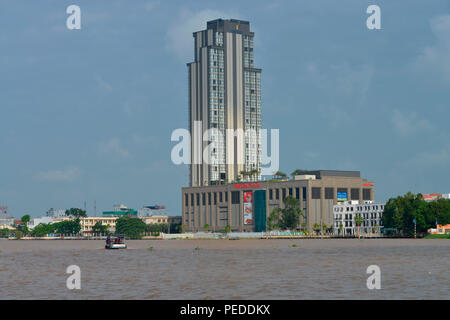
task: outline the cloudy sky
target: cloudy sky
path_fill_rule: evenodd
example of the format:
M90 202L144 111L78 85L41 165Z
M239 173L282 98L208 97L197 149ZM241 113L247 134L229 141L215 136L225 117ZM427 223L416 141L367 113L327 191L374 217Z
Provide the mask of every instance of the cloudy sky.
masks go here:
M296 169L329 169L360 170L363 177L376 181L376 200L382 201L405 192L450 192L450 4L448 0L414 1L315 0L307 1L210 1L137 1L44 0L40 1L0 0L0 205L8 205L16 218L28 212L33 216L43 215L50 208L83 207L85 200L90 214L96 199L98 213L119 202L135 208L152 204L166 205L172 215L181 214L181 187L188 185L188 167L173 165L170 160L172 130L188 126L187 63L193 60L192 32L204 29L208 20L219 18L248 19L255 34L255 66L262 69L262 96L263 128L280 128L280 169L288 173ZM381 30L367 30L367 6L377 3L381 8ZM66 8L73 3L81 7L81 30L68 30Z

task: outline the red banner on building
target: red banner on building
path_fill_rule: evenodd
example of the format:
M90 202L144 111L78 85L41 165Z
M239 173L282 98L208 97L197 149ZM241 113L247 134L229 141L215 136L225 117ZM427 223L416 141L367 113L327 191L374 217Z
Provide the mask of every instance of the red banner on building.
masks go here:
M251 191L245 191L244 194L244 224L247 225L252 224L253 222L253 212L252 208L253 198L253 192Z

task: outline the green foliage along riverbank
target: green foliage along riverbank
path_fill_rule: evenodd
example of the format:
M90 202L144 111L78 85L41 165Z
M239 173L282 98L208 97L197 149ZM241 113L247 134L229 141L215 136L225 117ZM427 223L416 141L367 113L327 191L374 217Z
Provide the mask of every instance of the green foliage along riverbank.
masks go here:
M389 199L385 206L383 217L383 224L385 228L397 229L398 233L404 236L410 236L414 235L414 220L416 220L418 234L426 234L428 229L436 227L436 224L444 225L450 223L450 201L445 199L439 199L435 201L426 202L421 194L413 194L409 191L406 195Z

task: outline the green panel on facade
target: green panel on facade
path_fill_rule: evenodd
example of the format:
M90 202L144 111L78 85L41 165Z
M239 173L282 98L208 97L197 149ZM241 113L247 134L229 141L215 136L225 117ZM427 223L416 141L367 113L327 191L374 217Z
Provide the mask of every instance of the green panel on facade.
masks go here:
M254 193L255 209L254 207L255 219L255 231L258 232L263 232L267 230L267 223L266 202L266 190L256 190Z

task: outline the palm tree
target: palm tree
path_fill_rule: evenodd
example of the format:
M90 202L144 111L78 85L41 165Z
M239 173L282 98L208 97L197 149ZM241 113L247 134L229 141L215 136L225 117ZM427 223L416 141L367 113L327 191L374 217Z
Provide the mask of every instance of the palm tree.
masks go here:
M250 171L254 181L257 181L257 179L260 173L260 169L254 169Z
M363 221L364 221L362 217L360 216L362 215L357 214L354 219L356 224L357 224L358 228L358 238L360 238L360 226Z
M274 173L274 175L275 177L280 179L288 177L286 176L288 175L283 172L279 171L278 171Z
M316 223L314 223L313 228L314 231L316 231L316 236L317 234L320 230L321 229L320 224Z

